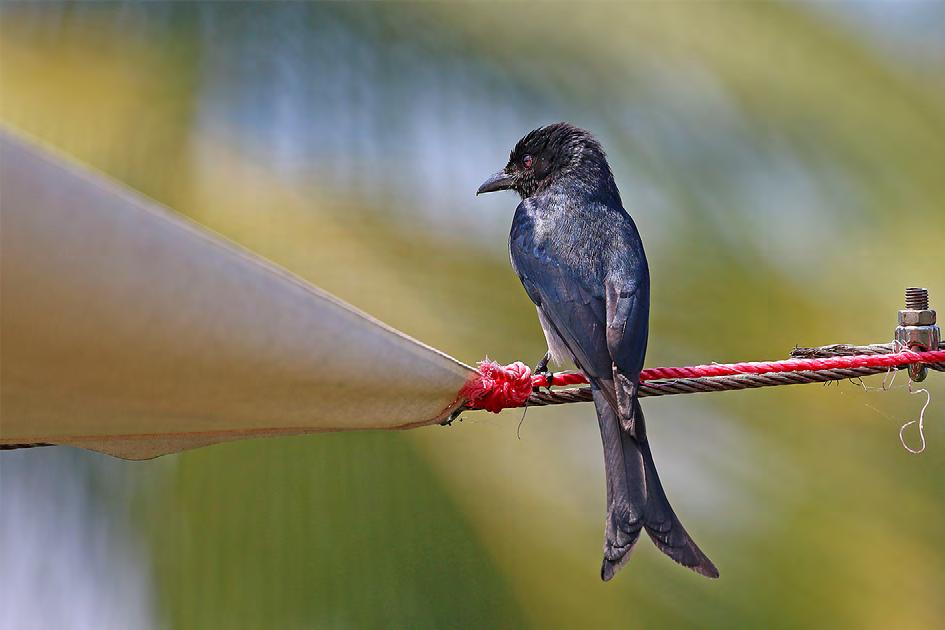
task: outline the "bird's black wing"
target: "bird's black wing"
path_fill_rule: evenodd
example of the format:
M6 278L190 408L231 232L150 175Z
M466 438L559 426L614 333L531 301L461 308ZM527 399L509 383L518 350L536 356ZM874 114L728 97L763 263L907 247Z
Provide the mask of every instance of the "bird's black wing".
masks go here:
M634 424L636 408L634 404L639 385L639 378L643 365L647 345L649 308L648 279L645 272L631 267L635 262L631 260L612 270L605 282L605 291L607 311L607 347L613 362L613 373L619 413L626 429L636 436Z
M510 254L513 266L530 298L572 354L576 364L592 380L611 379L612 364L607 347L607 319L606 296L603 286L595 282L573 266L562 265L560 260L545 249L530 242L527 234L513 232L510 239Z

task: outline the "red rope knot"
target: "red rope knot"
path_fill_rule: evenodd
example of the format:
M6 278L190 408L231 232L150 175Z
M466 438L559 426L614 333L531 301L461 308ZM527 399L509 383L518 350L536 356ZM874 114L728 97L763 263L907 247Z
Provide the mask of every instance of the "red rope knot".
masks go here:
M503 367L492 360L484 360L478 364L478 376L467 382L459 394L467 400L466 407L473 409L483 409L497 414L504 408L521 406L532 393L534 385L530 367L519 361Z

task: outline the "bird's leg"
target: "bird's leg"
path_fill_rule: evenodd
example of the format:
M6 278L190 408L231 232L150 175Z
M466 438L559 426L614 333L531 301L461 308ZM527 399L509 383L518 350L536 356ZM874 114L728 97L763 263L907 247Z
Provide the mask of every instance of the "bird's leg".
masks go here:
M532 374L545 376L546 386L549 390L553 382L554 375L548 368L549 361L551 360L551 353L549 350L538 363L534 369ZM540 386L536 386L532 389L536 392L540 391Z

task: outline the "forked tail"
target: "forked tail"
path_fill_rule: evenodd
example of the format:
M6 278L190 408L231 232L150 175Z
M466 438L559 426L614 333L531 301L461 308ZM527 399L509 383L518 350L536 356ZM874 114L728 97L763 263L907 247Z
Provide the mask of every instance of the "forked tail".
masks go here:
M644 528L658 548L678 563L710 578L717 578L719 574L715 566L690 537L676 516L662 488L646 437L643 413L638 400L634 401L635 413L633 433L623 428L615 410L599 390L594 390L594 400L602 435L607 492L607 515L605 527L604 556L601 572L602 580L610 580L621 566L628 561L630 553Z

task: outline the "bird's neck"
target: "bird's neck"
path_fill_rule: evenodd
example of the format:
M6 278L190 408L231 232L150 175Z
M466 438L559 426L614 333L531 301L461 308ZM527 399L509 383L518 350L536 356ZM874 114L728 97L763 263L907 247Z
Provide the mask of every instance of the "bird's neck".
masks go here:
M564 194L573 198L582 198L588 201L598 201L617 207L622 207L621 197L610 169L606 165L594 164L586 164L579 168L569 169L561 173L542 191L554 195Z

